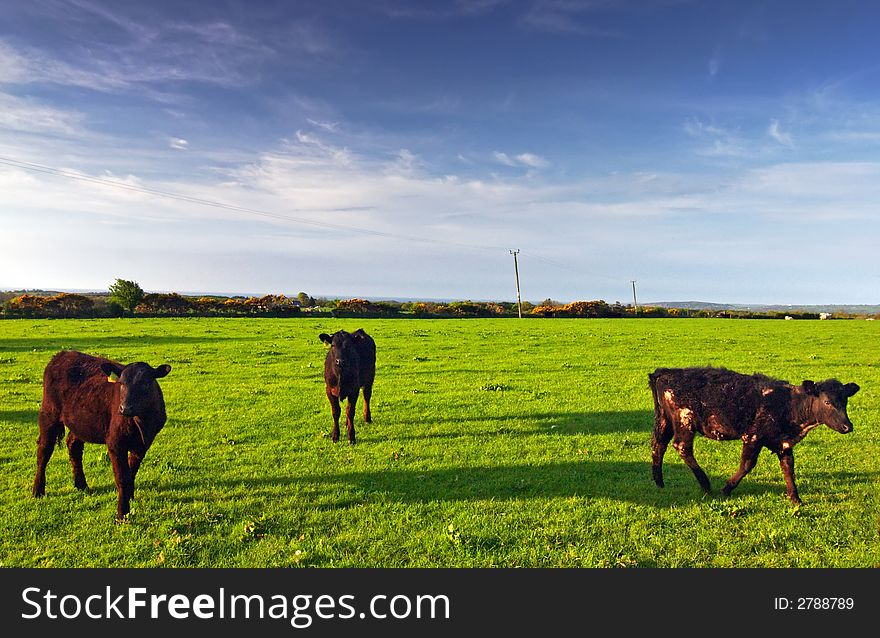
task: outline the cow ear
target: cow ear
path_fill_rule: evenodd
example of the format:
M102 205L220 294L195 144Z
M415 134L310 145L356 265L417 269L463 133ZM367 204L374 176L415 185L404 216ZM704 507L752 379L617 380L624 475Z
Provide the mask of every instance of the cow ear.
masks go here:
M118 379L118 375L122 372L123 366L109 362L105 362L100 364L100 368L103 373L109 378L107 379L114 382Z
M819 394L818 390L814 381L809 380L805 380L802 382L802 386L807 394L814 396L818 396Z
M323 342L327 344L332 344L332 337L326 333L322 333L319 335L319 339Z
M154 369L154 378L158 379L167 376L171 370L171 366L167 364L164 364Z
M844 390L846 397L850 397L857 393L861 387L854 383L849 383L844 386Z

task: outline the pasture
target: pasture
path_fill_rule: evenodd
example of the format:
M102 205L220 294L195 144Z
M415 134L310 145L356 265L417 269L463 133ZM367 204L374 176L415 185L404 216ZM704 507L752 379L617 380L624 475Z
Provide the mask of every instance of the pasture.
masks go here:
M266 567L271 566L366 567L867 567L880 565L880 427L880 323L860 321L788 321L701 319L615 320L376 320L288 319L0 320L0 563L4 566ZM696 440L696 457L712 481L714 494L706 496L671 447L665 461L666 489L657 489L651 480L650 441L653 415L647 373L659 366L722 365L741 372L760 372L795 382L833 377L862 386L848 408L856 432L844 436L820 426L795 448L796 471L803 507L790 506L777 458L764 449L756 467L728 499L717 492L738 466L741 443ZM123 362L170 363L173 372L161 381L169 419L147 455L139 474L131 513L124 523L114 522L116 491L104 446L87 445L83 462L91 493L74 490L66 448L57 449L48 466L46 499L31 498L43 367L62 348L103 355ZM322 374L325 349L317 334L362 326L379 346L371 425L364 425L361 402L357 411L357 446L330 443L331 420Z

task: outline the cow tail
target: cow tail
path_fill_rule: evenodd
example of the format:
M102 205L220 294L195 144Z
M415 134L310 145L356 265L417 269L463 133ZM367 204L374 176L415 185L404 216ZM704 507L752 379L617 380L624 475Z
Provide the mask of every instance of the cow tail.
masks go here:
M663 487L664 483L662 475L662 459L665 448L662 437L663 422L658 394L657 381L657 377L656 373L649 373L649 384L652 393L654 408L654 422L651 442L652 456L652 472L653 478L658 487Z
M55 438L56 447L61 448L63 447L65 429L63 425L59 425L56 429Z
M652 440L659 440L660 428L660 407L657 394L656 379L654 372L648 375L649 379L649 385L652 393L654 412L654 423Z

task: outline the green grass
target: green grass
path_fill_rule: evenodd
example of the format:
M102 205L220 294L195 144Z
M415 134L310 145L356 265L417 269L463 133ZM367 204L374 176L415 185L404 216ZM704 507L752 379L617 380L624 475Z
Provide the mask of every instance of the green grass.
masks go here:
M880 566L878 481L880 393L880 323L857 321L614 320L461 320L166 319L160 320L0 321L0 562L4 566L336 566L831 567ZM756 467L730 498L704 494L671 447L665 462L666 490L656 489L650 477L651 400L646 373L660 366L723 365L747 373L757 371L793 381L834 377L863 387L849 403L855 433L844 436L820 427L794 449L803 507L790 506L777 459L765 450ZM113 473L101 446L87 444L84 462L91 493L74 490L65 448L56 451L47 470L47 498L31 499L42 370L54 352L69 347L121 360L172 364L172 372L162 383L170 419L143 462L129 520L116 524ZM371 426L363 424L361 403L358 407L358 446L330 443L331 418L321 378L325 349L317 334L362 326L376 339L379 357ZM698 439L695 453L717 491L738 465L740 445Z

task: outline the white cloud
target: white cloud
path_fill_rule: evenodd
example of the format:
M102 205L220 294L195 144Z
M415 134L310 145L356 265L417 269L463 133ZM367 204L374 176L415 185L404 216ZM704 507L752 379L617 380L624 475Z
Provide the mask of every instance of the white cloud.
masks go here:
M399 145L394 152L376 152L375 140L347 148L329 143L315 132L297 131L291 138L244 161L221 162L205 174L209 150L191 149L186 153L164 153L168 178L156 178L149 162L126 171L116 169L114 178L134 188L141 186L270 213L270 217L158 197L150 194L0 167L0 216L17 238L43 236L46 246L62 245L65 235L80 238L90 247L126 245L133 264L140 263L162 288L233 290L248 278L281 291L286 284L316 292L338 292L351 285L351 268L357 268L357 294L428 294L418 281L432 281L440 296L487 294L485 290L507 290L504 279L494 280L493 254L479 247L521 247L524 266L537 297L558 296L559 269L529 260L530 253L544 254L586 275L562 292L578 299L606 295L593 285L598 272L620 277L623 297L628 280L651 268L650 280L684 281L695 263L716 274L727 268L749 269L757 256L776 243L772 264L789 271L808 266L813 255L802 246L816 244L827 226L813 220L857 220L863 235L876 228L880 217L880 163L788 163L712 176L652 171L608 174L553 183L511 171L488 180L433 167L429 158ZM0 249L0 269L19 286L30 271L44 273L46 285L71 277L55 260ZM98 148L99 165L136 166L137 156L118 140ZM840 248L849 233L842 232L821 241L828 254L843 255L845 265L874 252L860 247L847 257ZM344 257L331 270L315 267L315 257L330 249ZM39 147L46 154L29 160L57 166L77 166L78 159L53 160L51 148ZM690 127L711 142L722 128L696 121ZM417 243L345 229L353 228L431 240ZM522 156L495 151L516 167L530 168ZM445 263L445 276L438 280L427 261ZM168 268L157 263L154 246L167 250ZM279 270L296 273L295 284L271 274ZM103 171L78 169L83 177L104 177ZM333 230L277 216L334 225ZM687 258L667 247L688 244ZM726 289L717 288L718 299L732 300ZM139 237L134 249L124 238ZM619 237L629 238L622 249Z
M731 137L731 133L723 128L710 124L704 122L696 118L691 117L686 119L682 127L686 133L694 137L708 136Z
M512 167L516 166L516 164L512 158L510 158L506 153L495 151L493 153L494 158L500 163Z
M532 168L543 168L549 166L550 163L542 157L532 153L522 153L512 157L506 153L494 150L493 155L496 161L507 166L512 167L524 166Z
M779 121L774 119L770 124L767 131L771 138L772 138L779 143L786 146L792 146L793 142L791 134L781 131Z
M189 146L189 142L185 139L179 138L171 138L169 141L169 147L180 150L187 150Z
M716 48L712 56L709 60L708 65L708 72L710 77L715 77L720 70L721 65L722 61L720 48Z
M308 123L312 124L314 126L322 129L332 133L336 133L339 132L339 123L335 122L324 121L320 121L309 118L307 118Z
M532 30L562 34L588 36L618 36L619 32L610 29L594 26L586 15L610 6L614 3L603 0L535 0L529 9L519 17L518 24L522 27Z
M516 160L525 165L534 168L541 168L549 166L549 162L545 159L537 155L530 153L523 153L516 156Z
M303 159L301 160L312 164L319 164L328 160L337 165L349 165L352 161L352 153L346 148L341 148L325 143L316 135L297 130L295 134L298 145L288 142L288 150L293 151L302 151L307 148L310 149L307 153L300 152L296 154Z
M36 102L32 100L20 98L0 92L0 128L23 133L46 135L80 136L85 134L83 123L85 118L81 113L54 108Z

